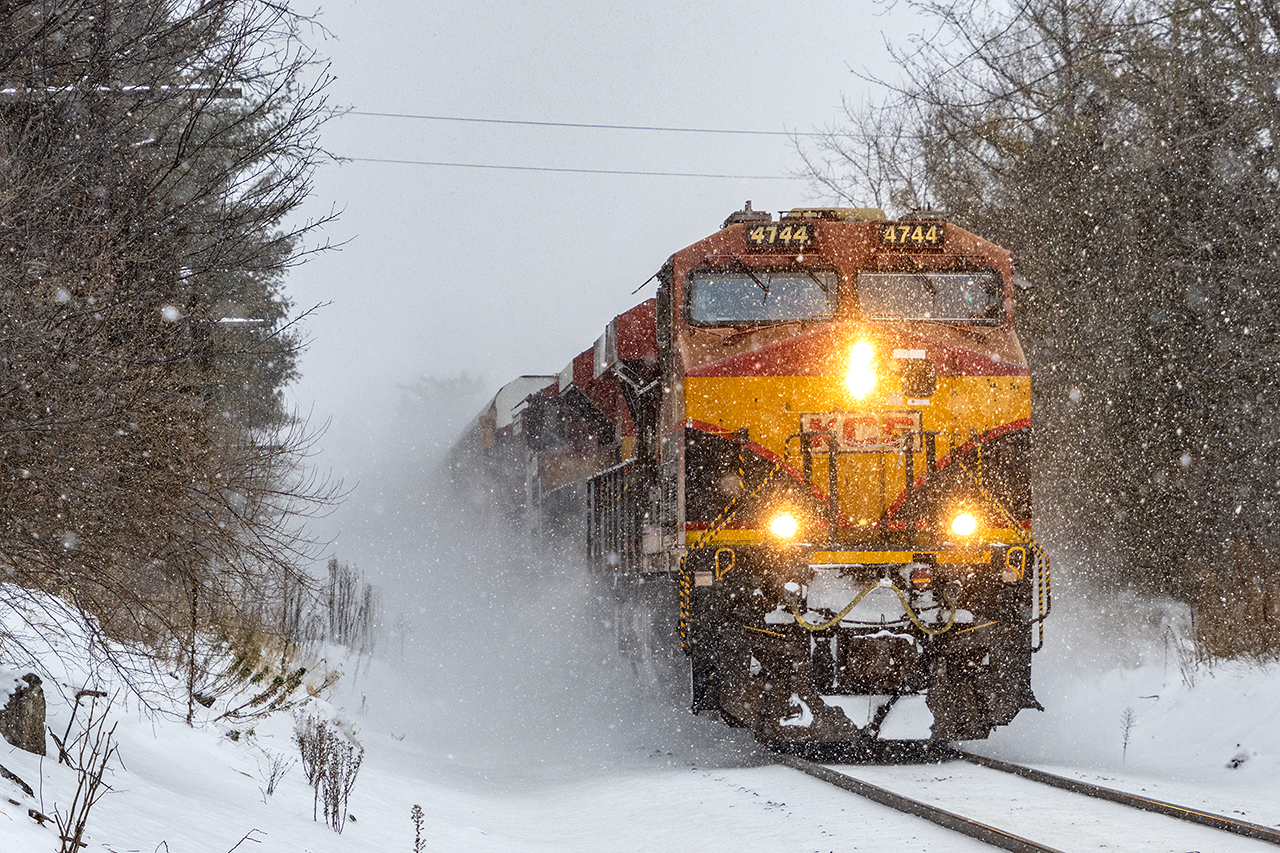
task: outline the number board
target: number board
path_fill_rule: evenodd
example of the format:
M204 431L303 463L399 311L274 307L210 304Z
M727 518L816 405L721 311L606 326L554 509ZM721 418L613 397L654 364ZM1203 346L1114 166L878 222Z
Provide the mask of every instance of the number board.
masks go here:
M943 245L945 230L942 222L917 222L913 223L890 223L880 226L880 241L882 245L926 247L939 247Z
M766 251L792 251L804 249L813 244L815 234L813 226L805 223L797 224L770 223L749 225L746 234L748 248Z

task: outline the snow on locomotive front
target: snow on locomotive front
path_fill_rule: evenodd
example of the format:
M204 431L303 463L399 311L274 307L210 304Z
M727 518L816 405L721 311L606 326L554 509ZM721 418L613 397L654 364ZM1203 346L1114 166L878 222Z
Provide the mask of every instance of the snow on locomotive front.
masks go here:
M1013 327L1013 270L1008 252L952 224L927 216L888 222L878 209L806 209L771 217L746 206L717 233L673 255L659 273L659 295L614 319L601 337L547 386L522 398L510 428L489 442L488 458L506 458L524 485L521 510L529 528L563 540L585 539L593 570L610 592L619 644L635 661L690 683L692 708L749 728L766 743L820 743L981 738L1036 702L1031 689L1031 653L1042 644L1049 599L1047 557L1031 535L1029 371Z

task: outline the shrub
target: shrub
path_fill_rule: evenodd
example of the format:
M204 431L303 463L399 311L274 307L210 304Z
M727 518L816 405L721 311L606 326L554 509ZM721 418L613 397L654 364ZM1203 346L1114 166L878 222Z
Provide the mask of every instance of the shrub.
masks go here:
M298 746L307 781L313 788L313 819L317 820L322 801L325 820L336 832L342 833L347 817L347 802L363 759L364 751L363 747L342 737L334 726L317 717L308 716L298 719L294 732L295 742Z

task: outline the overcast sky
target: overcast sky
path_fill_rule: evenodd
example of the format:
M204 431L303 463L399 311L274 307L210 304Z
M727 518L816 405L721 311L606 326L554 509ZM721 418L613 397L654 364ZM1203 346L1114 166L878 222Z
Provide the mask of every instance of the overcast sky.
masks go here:
M334 420L321 458L351 480L350 445L378 443L378 424L400 385L420 376L480 375L491 391L521 373L554 373L595 340L610 319L655 292L652 282L632 295L672 252L716 230L748 198L759 209L775 211L815 201L806 180L782 178L800 167L787 137L630 131L441 121L348 114L325 127L325 146L343 157L536 167L757 176L775 179L668 177L504 170L366 162L360 159L320 170L310 212L343 209L328 238L349 243L292 273L287 289L299 307L329 302L306 326L312 343L302 363L303 379L291 392L300 409ZM363 112L575 123L809 132L839 121L842 98L859 101L870 91L854 70L892 76L884 39L903 44L912 28L906 9L862 0L643 2L444 3L433 0L338 0L323 7L322 20L334 37L316 44L332 61L332 102Z

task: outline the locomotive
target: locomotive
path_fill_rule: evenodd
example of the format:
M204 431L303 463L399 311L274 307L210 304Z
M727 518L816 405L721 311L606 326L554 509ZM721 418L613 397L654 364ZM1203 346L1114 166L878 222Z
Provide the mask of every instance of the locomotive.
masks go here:
M496 501L529 534L582 549L601 588L606 617L627 657L684 685L691 709L749 729L762 742L783 746L979 739L1038 703L1031 689L1031 655L1041 647L1051 600L1048 556L1032 535L1030 372L1013 326L1016 277L1009 252L927 211L891 221L879 209L805 208L772 215L746 203L715 233L672 255L657 274L658 294L614 318L598 339L555 376L523 376L503 387L455 445L448 461L457 487Z

